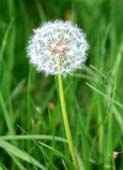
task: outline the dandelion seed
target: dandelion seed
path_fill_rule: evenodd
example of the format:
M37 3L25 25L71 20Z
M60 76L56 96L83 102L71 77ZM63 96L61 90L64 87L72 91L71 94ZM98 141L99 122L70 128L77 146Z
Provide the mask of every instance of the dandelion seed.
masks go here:
M30 63L34 64L34 65L39 72L44 72L47 76L48 74L55 75L59 74L66 75L68 72L69 74L72 72L76 69L80 67L82 63L86 60L86 50L88 49L88 45L86 39L85 40L85 35L77 26L73 26L70 22L65 22L56 20L55 22L48 22L43 25L35 30L34 29L34 34L30 40L27 48L28 58L30 59ZM58 69L58 65L57 60L59 60L60 69Z

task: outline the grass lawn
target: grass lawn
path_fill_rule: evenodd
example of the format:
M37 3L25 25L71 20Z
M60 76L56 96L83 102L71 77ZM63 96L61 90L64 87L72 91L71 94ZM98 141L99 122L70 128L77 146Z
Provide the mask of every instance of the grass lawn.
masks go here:
M32 30L38 27L42 23L49 21L58 19L65 20L70 20L81 28L86 35L88 43L90 47L88 51L87 60L85 64L81 66L81 69L76 70L72 75L68 75L63 78L64 89L66 104L72 137L78 161L80 165L80 170L122 170L123 166L123 75L123 0L42 0L0 0L0 170L75 170L71 157L68 145L63 121L58 92L58 82L56 76L46 76L42 73L38 73L34 67L30 65L27 56L27 49L28 41L33 32Z

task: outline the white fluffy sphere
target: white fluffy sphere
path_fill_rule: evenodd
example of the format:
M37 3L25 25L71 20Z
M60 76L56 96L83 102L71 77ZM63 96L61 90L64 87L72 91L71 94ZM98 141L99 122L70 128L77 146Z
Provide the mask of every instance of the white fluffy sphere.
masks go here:
M34 29L34 34L31 38L28 45L27 49L28 57L30 61L30 63L34 64L38 71L43 72L47 75L49 74L54 75L60 74L65 75L72 72L76 69L80 67L82 63L86 60L86 50L88 49L88 45L86 40L85 35L77 26L73 26L70 22L66 22L57 20L53 22L48 22L44 24L40 27L35 30Z

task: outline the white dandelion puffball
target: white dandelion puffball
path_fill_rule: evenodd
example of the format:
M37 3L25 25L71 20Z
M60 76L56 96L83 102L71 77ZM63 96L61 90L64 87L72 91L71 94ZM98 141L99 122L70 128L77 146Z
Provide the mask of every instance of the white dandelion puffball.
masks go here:
M31 38L28 45L27 49L28 57L30 61L30 63L34 64L34 65L39 72L44 72L47 76L48 74L55 75L60 74L65 75L72 72L76 69L80 67L82 63L86 60L86 50L88 49L88 45L86 39L85 40L85 35L77 26L73 26L70 22L66 21L67 22L57 20L53 22L48 22L43 25L35 30L34 29L34 34Z

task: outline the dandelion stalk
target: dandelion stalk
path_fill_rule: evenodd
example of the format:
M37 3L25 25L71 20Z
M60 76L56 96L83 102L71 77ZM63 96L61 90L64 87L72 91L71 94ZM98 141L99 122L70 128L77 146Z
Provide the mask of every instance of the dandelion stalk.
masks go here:
M59 94L61 107L63 120L66 134L69 147L69 148L71 155L75 168L75 170L79 170L80 168L79 169L79 164L77 159L76 154L75 152L73 143L72 138L70 127L68 117L66 106L64 94L64 90L63 86L62 75L60 74L61 70L61 66L60 62L61 64L60 58L56 58L57 69L58 73L59 73L57 77L58 79L58 84Z
M79 167L79 165L76 155L74 148L73 141L72 142L72 137L69 124L67 113L65 101L63 86L62 75L60 74L58 74L58 80L59 92L61 107L63 119L66 133L67 138L70 151L73 162L76 169L77 170L81 169Z

